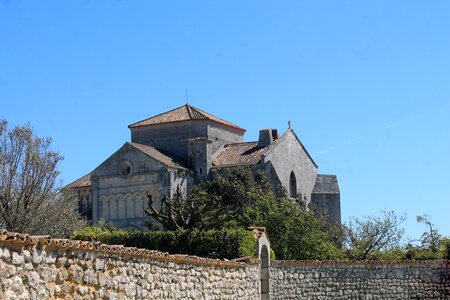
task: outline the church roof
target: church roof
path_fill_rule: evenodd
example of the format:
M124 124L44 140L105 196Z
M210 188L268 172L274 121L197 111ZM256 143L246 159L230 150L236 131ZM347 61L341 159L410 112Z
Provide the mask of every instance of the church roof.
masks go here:
M91 174L89 173L80 178L76 180L64 187L64 189L71 188L78 188L87 187L91 187L91 179L90 181Z
M231 166L248 165L255 164L259 163L261 159L261 155L271 146L269 145L264 147L258 146L258 141L254 142L240 143L233 144L229 144L224 146L224 150L212 163L213 166L218 166L222 167Z
M316 180L312 193L315 194L340 194L339 187L336 175L328 175L318 174Z
M186 168L184 163L182 159L174 155L168 151L157 149L151 146L136 143L132 142L126 142L129 144L140 151L147 155L164 164L167 166L175 168Z
M191 105L186 104L182 106L166 112L157 115L138 122L132 124L127 127L131 128L144 127L149 126L163 124L180 122L194 120L208 120L225 126L236 130L242 133L246 130L238 126L215 116L199 109Z

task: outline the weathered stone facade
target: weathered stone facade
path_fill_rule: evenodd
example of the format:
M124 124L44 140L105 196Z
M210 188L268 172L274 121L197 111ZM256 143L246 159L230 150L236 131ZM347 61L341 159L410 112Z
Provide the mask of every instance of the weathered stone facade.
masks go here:
M186 105L130 125L131 135L131 142L127 142L109 158L87 175L67 186L65 191L74 191L79 200L81 213L91 218L94 224L101 219L111 221L120 227L144 229L146 193L150 193L157 208L164 196L171 198L177 189L187 194L195 182L206 179L211 176L211 170L222 171L229 168L246 166L255 171L264 171L271 183L274 191L284 188L292 198L300 194L307 204L312 201L319 208L318 213L324 213L336 222L340 222L340 197L336 176L334 182L320 180L322 175L318 175L318 167L313 160L291 127L281 137L275 129L261 129L259 141L243 143L245 130L235 125L189 105Z

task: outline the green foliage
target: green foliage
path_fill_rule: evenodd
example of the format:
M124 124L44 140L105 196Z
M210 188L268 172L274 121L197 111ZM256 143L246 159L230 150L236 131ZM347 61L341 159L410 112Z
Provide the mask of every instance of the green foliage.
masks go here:
M217 228L227 220L231 218L231 214L227 214L228 208L221 200L220 198L210 197L205 193L194 186L194 191L185 197L179 189L171 199L165 195L161 200L161 206L159 210L153 206L153 200L151 195L147 195L149 200L145 212L151 219L145 224L152 230L159 227L168 230L201 229L206 229Z
M263 183L264 177L257 175L255 178L248 169L232 169L226 171L226 175L222 176L217 173L213 174L212 180L203 181L195 186L189 195L185 196L178 190L172 198L165 196L161 199L161 207L159 210L153 206L153 199L149 196L148 206L145 212L153 220L146 225L153 230L155 226L154 220L166 230L199 229L217 229L222 228L224 224L232 220L241 214L245 207L251 205L255 205L255 200L254 195L270 188L267 182Z
M419 240L420 244L418 245L411 242L404 246L399 246L399 233L398 224L400 224L403 218L399 219L393 212L384 212L384 216L376 218L372 217L366 218L364 222L359 221L363 226L357 227L353 226L353 230L357 230L359 239L357 239L352 248L348 248L346 253L349 258L354 259L385 260L425 260L448 259L449 253L450 239L442 237L432 223L430 217L426 215L417 216L417 222L425 224L427 229L421 236ZM374 243L374 245L368 253L364 255L363 250L369 248L357 247L362 245L366 246L381 239L380 243ZM390 243L384 245L382 242L388 239L390 236Z
M450 261L450 238L444 238L442 241L444 251L443 252L444 255L443 256L444 259L449 259Z
M234 197L240 197L244 202L233 204L240 209L233 221L228 222L225 226L232 227L265 226L271 239L271 246L279 258L296 260L307 259L336 259L343 258L343 252L332 241L331 233L325 230L325 222L317 217L312 213L301 208L295 199L277 198L274 194L263 173L258 173L253 176L247 169L231 169L225 178L221 177L215 178L211 184L213 188L208 192L218 194L227 194L230 198L226 201L231 204Z
M450 255L450 239L446 238L439 234L437 230L431 220L431 217L425 214L416 217L417 222L426 225L426 230L421 236L420 241L420 245L415 245L408 243L405 247L405 255L406 259L424 260L445 259L449 259Z
M378 260L427 259L450 258L450 240L445 240L439 235L427 216L421 216L416 219L427 226L428 230L421 236L422 245L401 247L399 243L403 233L399 225L406 219L404 215L397 216L393 211L382 211L383 215L378 217L352 218L345 226L329 223L325 217L317 217L305 208L304 197L300 194L297 199L289 198L282 193L275 195L263 172L252 173L249 168L234 168L226 170L226 174L214 173L211 179L203 181L195 187L190 195L183 197L179 193L172 199L165 199L162 211L153 211L153 217L166 229L170 231L132 232L113 230L106 228L88 228L75 234L73 238L92 240L99 240L105 243L120 244L158 250L173 253L183 253L200 256L232 258L256 255L253 235L244 229L251 226L265 226L271 241L271 256L281 259L297 260L318 259L361 259ZM158 228L158 223L152 223L152 227ZM152 215L150 206L147 214Z
M99 237L106 234L111 233L112 231L117 229L114 225L113 223L104 221L103 219L100 219L96 226L87 226L73 233L72 234L71 238L76 239L94 241L99 240Z
M338 259L343 258L343 254L341 250L333 244L327 233L321 230L322 225L319 219L315 217L313 213L305 211L301 212L293 213L288 203L282 203L285 201L281 201L273 212L269 213L266 219L266 226L272 242L272 246L280 258L294 260L319 259Z
M421 246L422 248L432 252L438 252L442 237L438 232L439 231L435 228L430 216L429 216L425 214L424 215L420 215L416 217L416 221L419 223L424 223L427 229L422 235L420 240L421 242Z
M200 256L220 258L234 258L248 256L255 257L255 239L252 232L242 229L229 229L227 230L213 230L203 231L195 230L191 232L186 236L189 249L187 253L195 251L196 255Z
M277 258L275 253L273 249L274 248L270 248L270 252L269 250L270 254L270 258L273 260L275 260Z
M343 258L343 253L338 244L334 243L332 227L316 216L299 205L297 199L285 198L277 198L263 173L252 174L248 168L229 169L224 176L218 173L214 174L212 179L204 181L195 187L190 195L185 199L177 198L172 205L175 223L171 221L170 229L178 228L178 225L185 224L189 230L184 230L141 232L110 231L104 230L99 232L91 228L76 233L73 238L90 240L95 239L105 243L120 244L177 253L186 253L200 256L232 258L255 255L255 242L253 234L244 229L250 226L265 226L269 234L274 257L276 252L278 259L336 259ZM194 204L202 210L201 218L195 212L195 222L183 222L193 215L188 209ZM203 206L198 204L203 202L208 203Z
M348 223L344 225L346 236L345 243L347 256L352 259L361 259L361 260L373 258L379 253L399 248L399 243L404 231L404 230L398 226L406 220L406 215L397 216L393 211L389 211L383 210L381 216L376 217L372 216L368 216L362 219L352 217Z
M406 252L404 248L402 247L399 247L395 248L389 249L382 251L374 251L368 254L366 258L366 259L371 260L386 260L390 261L397 260L403 260L407 259ZM352 257L351 255L350 258Z
M448 247L449 246L444 243L438 247L434 249L426 248L422 248L421 246L413 245L409 244L405 246L405 259L418 260L427 260L444 259L448 259Z
M94 241L98 241L108 244L117 244L129 247L136 247L162 251L172 253L180 253L212 258L225 258L229 259L246 256L255 256L255 240L252 233L244 229L209 230L205 231L196 230L188 231L176 230L178 231L137 231L115 230L111 231L91 226L73 234L71 238L76 239Z

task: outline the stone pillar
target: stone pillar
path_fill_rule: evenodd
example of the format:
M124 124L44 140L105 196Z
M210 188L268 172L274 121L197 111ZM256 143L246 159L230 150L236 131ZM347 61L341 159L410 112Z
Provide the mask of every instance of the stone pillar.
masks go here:
M261 263L260 286L261 285L260 289L261 293L261 300L269 300L270 298L270 255L269 250L266 245L263 245L262 248L260 255Z
M258 257L261 261L260 270L260 300L270 300L271 283L270 280L270 244L265 227L249 227L248 229L252 231L255 235L256 241L255 250L258 255Z

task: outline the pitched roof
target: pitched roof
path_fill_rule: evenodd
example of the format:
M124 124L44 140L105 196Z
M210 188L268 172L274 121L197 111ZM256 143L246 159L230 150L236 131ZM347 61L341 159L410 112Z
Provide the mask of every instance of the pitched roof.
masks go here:
M147 155L164 164L167 166L175 168L186 168L184 161L180 158L174 155L168 151L157 149L151 146L136 143L132 142L128 142L126 143Z
M133 128L149 126L169 123L173 123L194 120L209 120L214 122L234 129L242 133L246 130L238 126L215 116L199 109L193 106L187 104L182 106L166 112L157 115L138 122L132 124L127 127Z
M261 155L270 147L270 145L264 147L258 146L258 142L248 142L246 143L241 143L231 144L225 145L224 150L212 163L213 166L223 166L221 167L229 166L250 165L259 163L261 159Z
M90 178L91 176L91 174L89 173L76 180L64 187L64 189L71 188L77 188L88 187L92 186Z
M338 194L340 193L339 188L339 186L336 175L328 175L318 174L316 180L312 193L315 194Z

